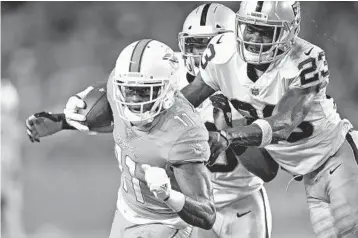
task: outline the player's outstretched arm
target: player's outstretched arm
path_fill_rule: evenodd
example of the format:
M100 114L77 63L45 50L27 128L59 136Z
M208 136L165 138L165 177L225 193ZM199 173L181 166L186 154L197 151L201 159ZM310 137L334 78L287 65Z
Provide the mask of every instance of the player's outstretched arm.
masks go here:
M49 112L42 112L36 113L27 118L26 121L27 133L32 143L33 142L40 142L40 138L51 135L63 130L76 130L88 132L98 133L111 133L113 130L113 125L108 123L108 127L106 123L106 125L92 129L92 131L89 130L88 126L85 125L86 120L86 116L79 113L79 109L84 109L86 104L83 99L92 90L96 87L101 88L105 88L107 84L103 83L96 86L91 86L71 97L69 99L64 110L64 113L58 113L54 114ZM110 114L113 112L107 112Z
M48 112L40 112L32 115L26 119L26 121L27 133L31 142L40 142L40 138L54 134L64 129L75 129L66 123L65 116L63 113L59 113L55 114Z
M215 90L205 83L202 78L200 73L199 73L194 80L194 81L182 89L181 91L185 98L195 107L197 107L203 102L210 96L214 93L215 93Z
M220 153L223 149L227 148L228 145L232 143L244 146L256 146L263 147L269 144L288 139L293 130L302 122L307 115L314 99L320 88L320 84L309 88L295 88L288 90L276 106L272 116L254 121L251 125L234 127L235 128L229 128L219 132L210 132L210 139L212 154Z

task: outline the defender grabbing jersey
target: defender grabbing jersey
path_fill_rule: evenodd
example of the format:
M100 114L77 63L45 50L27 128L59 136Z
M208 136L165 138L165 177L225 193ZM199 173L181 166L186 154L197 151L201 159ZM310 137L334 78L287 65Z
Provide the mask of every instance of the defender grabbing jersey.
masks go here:
M357 132L352 132L352 124L347 120L342 120L336 111L333 100L326 95L329 73L324 51L318 47L297 37L301 19L299 2L282 1L243 1L236 15L236 25L235 34L228 33L213 38L202 58L200 73L192 83L181 91L195 107L217 90L221 91L242 114L248 118L250 125L233 127L210 133L211 154L215 156L227 148L230 144L264 147L281 166L293 174L303 175L313 228L317 237L356 237L358 230L358 190L349 189L358 185L358 151L356 146Z
M245 63L236 49L236 40L234 32L215 37L203 58L203 66L201 72L201 76L205 83L215 90L220 90L228 97L232 104L242 115L253 120L271 116L274 108L288 89L299 88L307 88L317 86L319 91L315 98L310 110L304 120L291 134L287 140L264 147L282 167L295 174L305 174L319 167L328 157L333 155L345 140L345 135L352 126L347 120L342 120L337 112L333 99L326 96L326 87L329 81L329 73L324 51L318 47L300 38L296 39L290 52L281 60L272 64L254 83L249 76L253 69L251 65ZM215 55L210 61L204 61L211 55ZM301 151L294 156L289 156L298 151Z

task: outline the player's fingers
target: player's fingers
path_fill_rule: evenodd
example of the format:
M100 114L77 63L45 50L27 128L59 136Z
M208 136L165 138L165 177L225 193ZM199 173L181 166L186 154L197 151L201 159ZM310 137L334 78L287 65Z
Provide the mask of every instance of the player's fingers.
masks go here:
M151 166L147 164L142 164L142 166L141 166L144 171L144 172L148 171L148 170Z
M34 125L33 126L27 127L27 134L29 135L34 139L39 138L39 135Z
M84 100L75 96L73 98L72 96L72 101L71 103L72 105L76 110L80 108L82 109L85 108L85 104Z
M35 119L36 121L36 117L33 115L32 115L25 121L27 128L32 128L30 127L34 125L34 123Z
M31 136L32 136L32 131L29 129L26 130L28 135Z
M66 104L65 108L64 113L69 112L75 112L79 110L77 109L81 109L85 108L85 102L80 98L77 97L79 96L71 96Z
M29 138L32 143L34 142L34 139L32 137L30 132L28 131L30 130L27 130L27 134Z
M86 97L88 93L94 89L94 87L92 86L90 86L83 91L79 93L77 93L77 97L78 95L81 99L82 98Z
M227 105L226 104L225 102L217 101L213 101L212 104L214 107L223 108Z
M212 152L211 150L211 157L210 155L211 160L216 160L216 158L217 158L219 154L216 148L213 148Z
M27 122L26 125L27 130L31 130L32 129L32 125L31 127Z
M66 118L67 123L75 128L80 131L89 131L89 130L88 126L81 124L80 122L67 119Z
M38 134L33 132L34 131L32 131L28 129L27 128L27 133L29 138L32 143L34 143L36 140L36 142L40 142Z
M86 116L67 109L65 109L64 112L66 119L71 119L69 120L77 121L81 122L86 121Z
M216 95L209 97L212 99L210 100L221 101L226 101L226 100L225 96L221 95Z

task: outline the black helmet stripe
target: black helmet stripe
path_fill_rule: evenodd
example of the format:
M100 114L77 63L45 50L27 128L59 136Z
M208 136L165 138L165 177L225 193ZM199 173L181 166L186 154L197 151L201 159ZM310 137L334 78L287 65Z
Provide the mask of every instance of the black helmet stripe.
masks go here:
M140 72L141 64L143 55L145 50L147 46L152 40L153 39L145 39L138 41L138 42L134 48L134 49L131 56L129 67L129 72Z
M262 10L263 5L264 1L258 1L256 7L255 11L257 12L261 12Z
M205 6L203 8L201 16L200 23L201 26L205 26L206 24L206 23L208 12L209 9L211 4L205 4Z

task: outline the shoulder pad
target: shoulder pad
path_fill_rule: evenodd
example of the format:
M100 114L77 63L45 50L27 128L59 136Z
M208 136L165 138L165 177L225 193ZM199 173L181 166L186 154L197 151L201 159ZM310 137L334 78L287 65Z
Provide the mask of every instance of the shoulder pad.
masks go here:
M166 116L167 117L163 125L163 130L169 130L173 133L181 133L191 127L197 127L201 126L201 120L200 115L193 107L184 97L179 91L175 97L175 103L171 108L167 109Z
M215 55L211 61L212 63L217 64L223 64L230 60L232 56L236 53L237 49L237 46L235 34L231 32L220 34L212 38L209 44L213 45L213 48L215 52ZM206 51L210 51L209 47L208 49L207 47Z
M293 61L297 66L302 62L310 58L318 58L321 53L322 55L323 50L319 47L311 43L306 41L301 38L297 38L295 41L290 53L289 54L289 60Z
M306 41L301 38L297 38L294 43L292 48L286 57L281 61L280 61L276 67L280 68L282 76L286 76L288 78L297 77L302 69L302 64L310 60L314 59L317 61L320 57L324 56L324 51L319 47L311 43Z
M328 65L326 60L324 51L319 47L312 44L300 38L297 38L294 43L293 47L287 56L280 64L280 72L282 77L288 79L288 85L292 88L296 87L303 88L312 87L321 84L324 88L328 83L328 78L329 74Z

